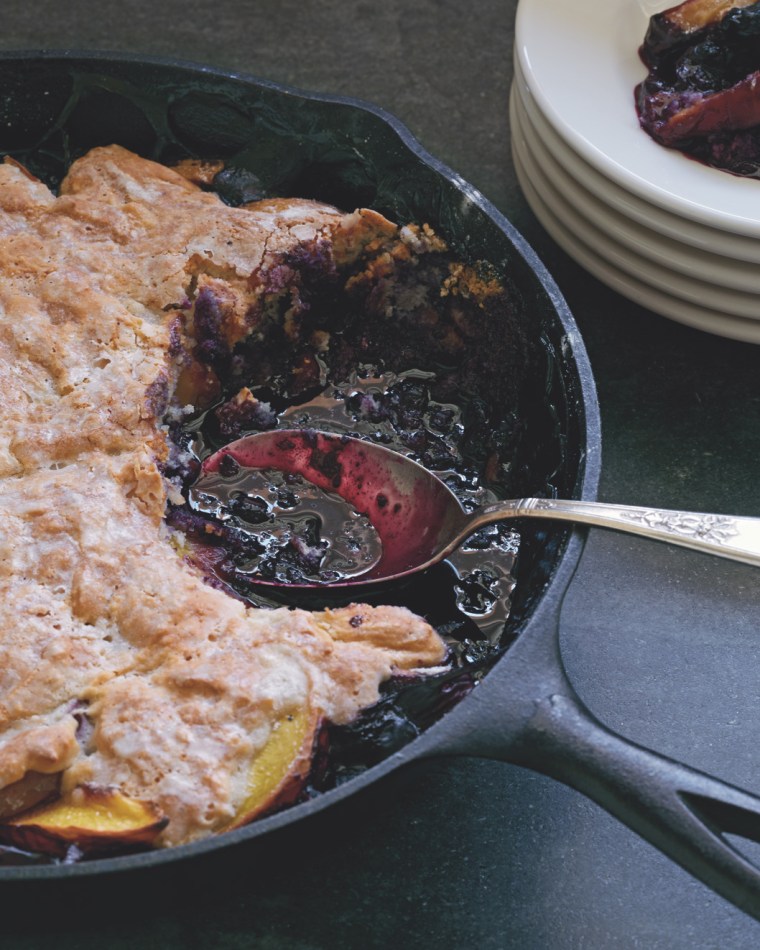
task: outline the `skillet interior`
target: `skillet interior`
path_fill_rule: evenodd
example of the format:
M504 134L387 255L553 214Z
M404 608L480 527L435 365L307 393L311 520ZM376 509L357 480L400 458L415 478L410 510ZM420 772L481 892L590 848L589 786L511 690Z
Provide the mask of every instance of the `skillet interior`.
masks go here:
M10 153L53 186L73 160L93 146L116 142L150 158L169 163L189 156L222 158L255 172L266 189L279 194L311 197L349 208L366 204L399 221L428 222L465 260L487 259L499 269L517 300L520 324L533 346L534 360L518 395L519 413L529 437L521 441L515 468L514 494L545 492L589 498L595 494L599 465L599 424L591 374L578 332L557 290L538 260L507 221L455 174L425 153L402 125L380 111L353 101L307 95L249 78L182 64L117 56L79 54L18 54L0 57L0 79L3 88L1 153ZM560 527L532 528L522 534L509 634L519 633L549 589L563 587L580 552L579 535L569 547L570 532ZM222 838L164 852L98 861L76 867L76 873L150 863L257 835L350 792L351 785ZM0 877L51 876L56 867L0 868Z

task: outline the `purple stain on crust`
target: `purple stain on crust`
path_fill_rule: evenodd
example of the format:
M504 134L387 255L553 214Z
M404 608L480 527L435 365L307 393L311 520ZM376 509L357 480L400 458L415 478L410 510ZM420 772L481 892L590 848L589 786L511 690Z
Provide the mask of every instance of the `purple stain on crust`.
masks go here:
M291 250L272 256L267 266L251 274L249 281L252 287L262 287L265 293L277 295L289 290L293 296L293 306L299 310L308 309L309 304L299 299L299 288L308 287L317 281L323 285L327 281L337 277L337 270L333 259L331 243L322 237L309 241L305 241Z
M214 366L227 362L230 357L230 348L222 333L223 316L222 303L209 287L202 287L196 298L194 309L194 331L197 342L197 353L200 360Z
M337 272L332 254L332 244L324 238L318 238L312 241L304 242L286 254L284 258L290 266L302 273L312 273L321 278L336 276Z
M295 273L291 267L283 263L278 263L267 269L264 275L264 282L263 286L266 293L277 294L289 289L292 285L295 278Z
M144 404L147 410L152 416L159 419L163 417L167 410L169 405L169 383L167 375L165 371L161 371L154 381L146 388Z
M186 355L184 333L182 321L178 316L170 321L169 328L169 355L174 359L180 359Z
M218 337L221 327L222 315L219 301L209 287L202 287L196 298L194 312L194 325L196 338L201 340Z

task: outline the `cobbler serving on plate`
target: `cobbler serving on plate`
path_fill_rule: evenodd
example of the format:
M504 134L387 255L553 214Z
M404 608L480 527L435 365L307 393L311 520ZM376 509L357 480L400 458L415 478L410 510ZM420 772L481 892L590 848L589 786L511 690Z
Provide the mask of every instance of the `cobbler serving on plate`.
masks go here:
M650 74L636 89L636 102L642 127L658 143L679 150L709 165L746 177L760 178L760 3L755 0L687 0L652 17L639 53Z

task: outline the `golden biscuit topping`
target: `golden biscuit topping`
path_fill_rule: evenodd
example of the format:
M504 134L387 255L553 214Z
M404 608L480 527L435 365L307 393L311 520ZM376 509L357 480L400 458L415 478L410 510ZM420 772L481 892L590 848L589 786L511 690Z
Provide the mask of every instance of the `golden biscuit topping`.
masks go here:
M279 320L286 337L298 333L298 289L284 256L318 243L337 269L397 232L394 226L374 212L343 213L315 202L277 199L233 209L203 189L204 168L179 173L115 147L94 149L73 165L57 197L12 161L0 166L0 386L5 401L0 427L0 791L0 815L24 810L54 787L39 776L60 776L53 789L59 803L6 822L6 841L66 841L177 844L232 826L292 797L294 775L303 776L320 720L344 723L377 699L379 684L396 673L437 666L445 657L443 642L430 626L403 608L352 606L333 611L255 610L206 583L173 542L162 518L173 490L161 472L169 453L164 417L188 403L209 403L219 387L214 368L217 352ZM96 822L103 824L76 835L76 822Z

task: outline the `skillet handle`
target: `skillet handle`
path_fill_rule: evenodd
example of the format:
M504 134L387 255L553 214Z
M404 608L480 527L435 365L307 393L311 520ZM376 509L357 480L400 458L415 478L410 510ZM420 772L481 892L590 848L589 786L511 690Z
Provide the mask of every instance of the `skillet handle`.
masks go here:
M722 836L730 832L760 843L760 798L624 739L600 723L574 695L556 694L539 701L521 741L508 754L508 760L551 776L585 794L719 894L755 918L760 920L760 870Z

